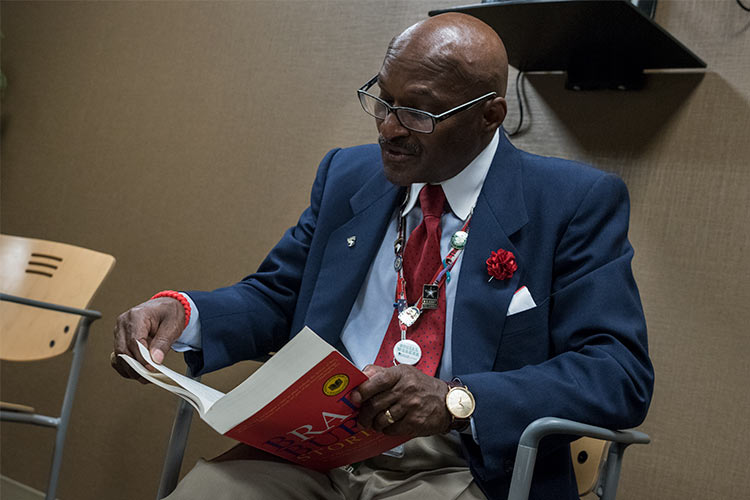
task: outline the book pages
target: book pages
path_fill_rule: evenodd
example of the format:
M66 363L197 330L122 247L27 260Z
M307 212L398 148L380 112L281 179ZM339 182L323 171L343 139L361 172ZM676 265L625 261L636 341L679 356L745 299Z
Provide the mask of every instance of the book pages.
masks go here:
M140 343L138 343L141 354L148 363L177 385L163 381L159 375L151 372L133 358L123 354L119 355L142 376L151 382L187 400L199 413L205 420L205 414L217 401L223 397L224 393L216 390L160 364L155 363L151 358L148 349Z

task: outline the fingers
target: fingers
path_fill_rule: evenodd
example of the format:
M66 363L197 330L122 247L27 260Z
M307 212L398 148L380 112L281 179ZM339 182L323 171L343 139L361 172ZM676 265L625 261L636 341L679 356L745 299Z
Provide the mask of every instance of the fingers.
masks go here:
M398 405L399 395L393 391L385 391L374 396L366 401L361 407L357 420L360 426L373 429L379 431L386 426L390 425L384 413L387 409L393 412ZM401 415L403 413L395 413L391 416Z
M405 364L380 370L358 388L362 398L358 422L361 426L391 435L406 435L410 436L431 435L446 431L450 423L450 416L445 405L445 397L448 387L446 382L426 375L414 367Z
M359 425L365 428L372 429L376 427L381 427L375 420L379 413L385 410L391 402L395 402L397 395L390 391L400 378L399 372L393 367L386 368L368 364L362 371L370 378L358 386L349 396L350 400L356 405L360 407L360 412L357 418Z
M145 303L132 308L119 316L116 323L114 331L114 350L115 354L127 354L146 366L146 362L141 355L136 343L139 342L147 347L150 330L150 323L147 319L148 315L144 309Z
M149 383L146 379L141 376L134 370L113 351L110 356L110 364L122 377L127 378L132 378L144 384Z
M148 364L139 351L138 344L148 347L152 358L155 363L161 363L169 349L181 333L184 325L184 311L179 301L171 298L161 298L148 301L132 308L119 316L114 329L114 352L115 356L111 361L113 368L123 377L137 379L146 382L116 354L126 354L132 357L149 369L155 371L153 367Z
M401 375L396 371L396 367L385 368L372 365L367 365L363 371L370 378L358 386L350 395L350 400L355 404L359 406L377 394L392 388L398 381Z
M144 384L148 382L142 377L117 354L126 354L136 359L145 366L147 365L134 342L140 342L146 345L145 337L147 337L147 331L142 327L138 327L136 323L137 319L131 310L119 316L114 332L114 350L110 359L111 364L120 375L126 378L131 378L139 381Z
M403 407L398 403L394 403L393 405L381 411L376 413L373 419L371 428L376 431L379 432L394 434L399 434L398 430L404 428L404 419L407 414Z

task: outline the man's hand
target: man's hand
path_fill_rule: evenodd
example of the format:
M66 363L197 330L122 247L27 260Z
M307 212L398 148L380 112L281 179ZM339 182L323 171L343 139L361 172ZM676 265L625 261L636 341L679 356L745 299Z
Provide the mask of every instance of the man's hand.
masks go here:
M370 378L351 393L350 400L355 404L360 405L359 424L366 429L372 429L390 435L427 436L445 432L450 428L451 418L445 403L445 397L449 389L448 384L440 379L428 376L412 366L402 365L387 368L371 365L365 366L364 373ZM389 413L394 422L389 422Z
M182 305L178 300L171 298L159 298L142 303L125 312L118 317L114 332L114 351L111 361L112 366L125 378L133 378L143 383L148 383L116 355L127 354L136 359L150 370L155 371L141 356L136 343L140 343L147 347L154 362L161 364L170 347L182 332L185 320L185 313Z

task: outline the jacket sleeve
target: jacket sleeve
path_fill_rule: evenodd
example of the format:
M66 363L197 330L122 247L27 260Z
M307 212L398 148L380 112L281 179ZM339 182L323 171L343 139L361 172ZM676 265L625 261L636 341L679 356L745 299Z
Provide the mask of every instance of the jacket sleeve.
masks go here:
M474 418L479 445L463 440L469 450L473 468L488 482L510 474L520 434L528 424L540 417L553 416L610 428L636 427L645 418L653 388L653 370L648 356L645 319L631 269L633 250L627 238L629 211L628 191L620 178L606 174L595 181L567 224L554 251L552 288L548 306L548 349L551 354L546 361L503 372L487 372L462 375L461 379L475 395L477 406ZM546 440L548 447L562 444L562 440Z
M310 205L301 215L296 225L288 230L264 260L257 271L234 285L209 292L195 291L189 292L200 313L202 351L185 352L185 358L193 374L201 374L222 368L242 360L258 358L279 348L289 340L291 319L294 313L307 256L316 226L317 219L331 161L337 150L331 150L321 162L312 188Z

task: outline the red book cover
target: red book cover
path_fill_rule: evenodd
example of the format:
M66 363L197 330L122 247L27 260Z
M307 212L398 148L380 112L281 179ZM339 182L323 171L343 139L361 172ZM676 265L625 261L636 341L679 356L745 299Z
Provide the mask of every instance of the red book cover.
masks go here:
M308 468L324 471L339 466L354 463L379 454L404 442L406 438L389 436L359 427L356 420L358 409L347 399L351 391L368 378L338 352L334 351L326 357L261 410L229 431L225 435Z

